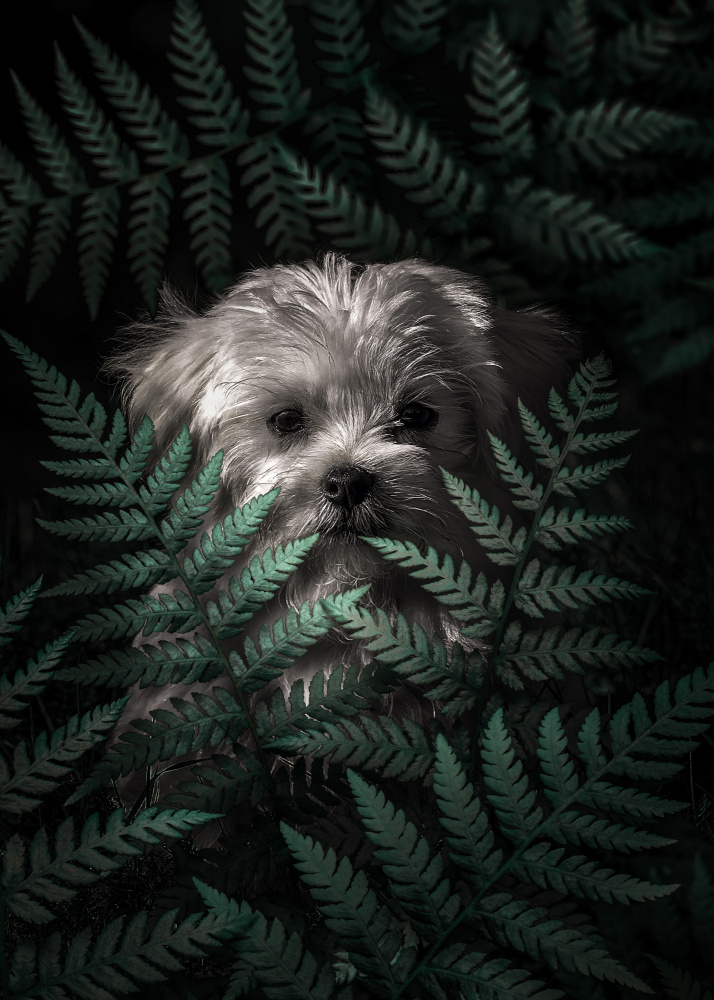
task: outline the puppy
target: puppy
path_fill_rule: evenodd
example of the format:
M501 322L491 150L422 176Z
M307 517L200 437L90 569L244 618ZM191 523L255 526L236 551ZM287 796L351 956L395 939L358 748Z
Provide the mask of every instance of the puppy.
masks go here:
M225 450L222 485L205 529L253 497L280 485L280 494L261 532L225 578L239 571L257 552L317 532L320 538L279 598L292 607L349 587L371 582L368 600L453 639L439 605L403 571L382 559L360 536L382 536L429 545L480 568L484 563L476 537L445 491L440 466L492 497L496 478L490 465L487 430L514 444L514 416L518 396L531 408L541 407L550 386L562 380L575 353L574 343L547 312L506 313L494 306L481 282L466 274L419 260L361 266L330 253L319 262L276 266L249 272L207 312L197 315L172 293L165 291L158 320L131 327L125 348L108 367L123 380L124 401L134 428L146 412L155 424L157 453L162 452L186 423L194 445L193 475L219 449ZM354 646L320 644L286 673L285 684L356 657ZM128 720L169 704L171 696L189 697L189 688L178 686L135 690L124 716ZM252 622L253 630L281 614L274 606ZM211 690L217 681L190 690Z

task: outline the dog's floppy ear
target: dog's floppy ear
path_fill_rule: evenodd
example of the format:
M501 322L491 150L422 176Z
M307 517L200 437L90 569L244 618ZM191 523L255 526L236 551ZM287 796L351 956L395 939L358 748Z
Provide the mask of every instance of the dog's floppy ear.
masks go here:
M191 433L195 467L204 464L211 452L213 429L210 411L210 400L220 341L208 317L199 315L174 291L166 285L161 290L160 306L156 319L139 321L121 331L121 349L103 365L103 371L119 379L123 405L133 432L147 413L155 427L154 454L158 456L163 453L185 424Z

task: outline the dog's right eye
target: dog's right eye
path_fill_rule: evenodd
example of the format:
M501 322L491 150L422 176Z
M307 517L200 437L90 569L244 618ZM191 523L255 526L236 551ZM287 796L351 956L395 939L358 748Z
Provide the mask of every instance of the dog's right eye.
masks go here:
M278 412L270 417L268 424L274 431L281 435L294 433L304 428L305 424L304 416L300 411L292 409L287 409Z

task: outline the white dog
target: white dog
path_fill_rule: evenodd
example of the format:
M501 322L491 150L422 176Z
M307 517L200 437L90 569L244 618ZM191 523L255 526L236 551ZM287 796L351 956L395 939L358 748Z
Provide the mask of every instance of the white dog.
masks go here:
M489 468L487 430L511 440L517 398L538 409L551 385L562 380L575 353L573 341L546 312L507 313L493 306L481 282L469 275L419 260L359 266L330 253L320 262L276 266L248 273L208 311L198 315L172 294L165 294L159 319L130 328L127 347L109 367L124 378L125 403L134 426L147 412L155 424L157 452L165 449L185 422L194 443L194 474L219 448L225 451L222 488L210 524L251 498L278 485L282 489L263 530L231 573L265 548L319 531L320 539L284 591L282 601L294 605L369 581L374 604L419 620L433 630L445 628L440 606L399 568L383 560L359 536L382 536L427 544L481 567L478 541L444 489L440 466L486 493L495 478ZM175 695L189 696L186 686L136 690L124 718L145 715ZM342 652L328 653L323 646L289 674L288 681L341 661ZM279 616L274 608L257 623Z

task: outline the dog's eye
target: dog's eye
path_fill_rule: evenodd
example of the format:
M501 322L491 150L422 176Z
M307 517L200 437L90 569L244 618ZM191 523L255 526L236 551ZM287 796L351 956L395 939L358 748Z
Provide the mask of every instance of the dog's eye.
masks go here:
M400 412L396 422L396 426L412 429L424 429L435 426L438 420L438 414L432 408L420 403L411 403L404 407Z
M268 422L269 426L281 435L294 433L304 428L305 424L304 416L300 411L292 409L285 409L271 416Z

